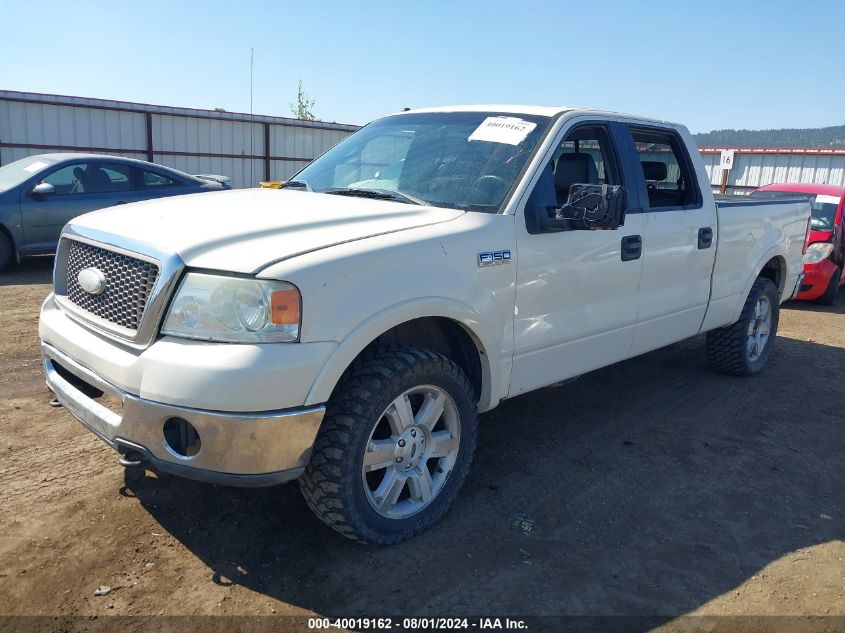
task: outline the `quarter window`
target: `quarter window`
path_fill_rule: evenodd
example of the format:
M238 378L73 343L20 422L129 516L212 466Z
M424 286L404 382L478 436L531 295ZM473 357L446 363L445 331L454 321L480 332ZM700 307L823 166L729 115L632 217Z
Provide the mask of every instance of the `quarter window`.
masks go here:
M675 134L657 130L632 128L631 131L646 184L650 208L682 207L695 205L701 201L687 155L680 140Z
M144 188L157 188L177 186L177 185L182 184L173 179L156 172L144 171L142 177L143 184Z

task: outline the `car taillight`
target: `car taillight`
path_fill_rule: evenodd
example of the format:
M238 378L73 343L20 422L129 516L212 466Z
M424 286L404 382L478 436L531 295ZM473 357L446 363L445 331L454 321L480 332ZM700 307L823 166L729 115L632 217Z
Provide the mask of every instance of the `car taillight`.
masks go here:
M808 218L806 228L804 243L802 249L802 255L806 254L809 246L810 241L811 223L811 218Z

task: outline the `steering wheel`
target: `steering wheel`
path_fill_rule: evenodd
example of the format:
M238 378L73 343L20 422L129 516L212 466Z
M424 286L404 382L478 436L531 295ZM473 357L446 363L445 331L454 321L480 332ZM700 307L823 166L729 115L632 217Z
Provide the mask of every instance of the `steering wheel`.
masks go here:
M501 197L494 195L501 189L502 197L509 187L507 181L503 178L499 176L491 174L487 174L478 178L472 185L473 198L481 198L481 201L476 201L477 204L492 204Z

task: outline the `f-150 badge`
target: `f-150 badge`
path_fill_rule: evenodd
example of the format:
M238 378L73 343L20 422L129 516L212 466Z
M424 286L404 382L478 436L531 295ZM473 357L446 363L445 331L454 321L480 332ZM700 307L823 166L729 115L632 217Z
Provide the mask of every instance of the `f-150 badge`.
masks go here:
M481 267L503 264L507 264L511 262L511 250L503 250L499 251L478 253L478 266Z

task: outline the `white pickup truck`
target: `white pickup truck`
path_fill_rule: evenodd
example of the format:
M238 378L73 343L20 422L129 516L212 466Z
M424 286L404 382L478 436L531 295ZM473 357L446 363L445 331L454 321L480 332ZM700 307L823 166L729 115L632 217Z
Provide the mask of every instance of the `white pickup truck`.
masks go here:
M58 402L118 452L122 463L200 480L240 486L267 486L298 478L306 501L320 519L347 537L369 543L395 543L433 524L453 501L467 475L478 435L478 415L513 397L707 331L708 360L719 370L743 376L760 372L772 352L780 304L793 296L800 279L810 213L806 200L715 201L703 165L687 130L681 125L600 111L545 107L475 106L410 111L379 119L347 138L298 173L283 189L232 191L137 203L80 216L65 227L56 257L53 292L42 307L39 330L47 382Z

